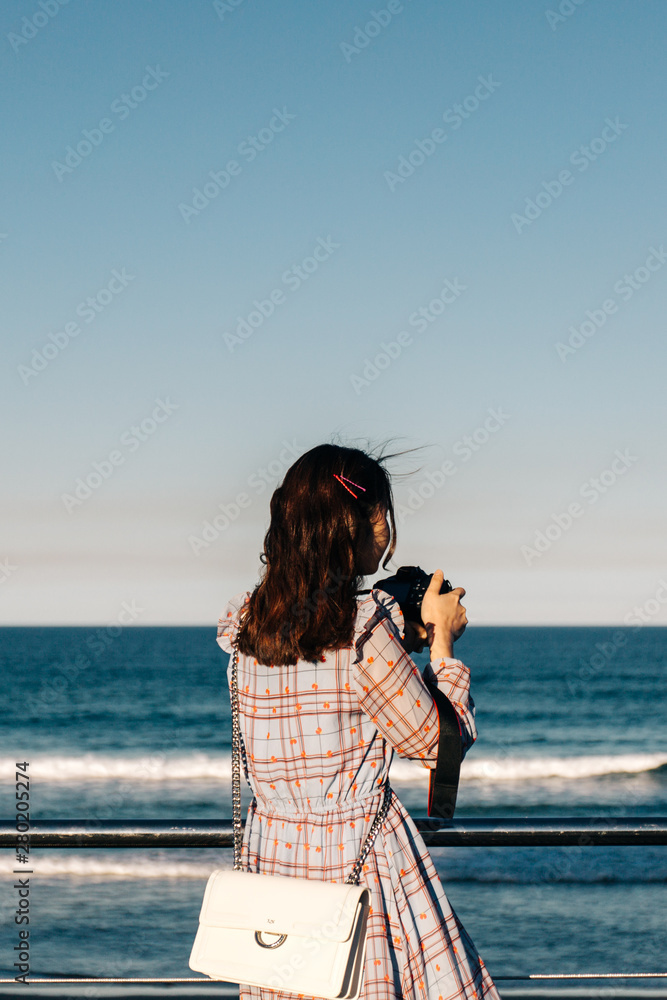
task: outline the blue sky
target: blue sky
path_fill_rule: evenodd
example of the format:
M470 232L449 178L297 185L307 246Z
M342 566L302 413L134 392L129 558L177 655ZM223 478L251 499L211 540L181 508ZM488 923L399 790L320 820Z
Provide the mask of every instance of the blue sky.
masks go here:
M621 623L640 608L648 624L667 624L665 537L665 306L667 285L664 104L667 9L661 0L526 2L286 3L131 0L12 2L0 14L5 103L1 113L4 175L0 247L5 280L3 394L5 408L1 614L7 624L115 622L126 601L140 623L211 623L228 596L255 583L271 491L295 455L335 435L348 442L392 440L424 450L397 463L396 498L401 505L397 562L439 567L467 590L471 620L481 623Z

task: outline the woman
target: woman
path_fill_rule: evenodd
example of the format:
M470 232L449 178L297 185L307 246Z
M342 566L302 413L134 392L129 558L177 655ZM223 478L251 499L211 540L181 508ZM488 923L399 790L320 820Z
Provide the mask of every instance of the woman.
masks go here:
M385 550L387 564L395 549L395 527L390 480L380 461L357 449L322 444L306 453L289 469L271 501L271 523L264 542L265 574L255 590L235 597L221 615L217 641L228 654L238 645L241 728L247 757L247 776L253 791L244 837L244 861L250 871L343 882L381 805L393 752L432 768L437 758L438 718L433 699L407 651L403 615L395 600L379 589L359 595L361 578L376 572ZM362 884L369 887L372 896L362 997L366 1000L435 1000L499 998L494 984L448 902L422 837L393 792L388 814L363 867ZM422 603L422 618L427 622L431 661L425 672L451 701L459 717L464 752L476 738L468 669L452 656L452 646L467 624L461 588L440 596L442 572L437 570ZM295 994L242 986L240 998L285 999Z

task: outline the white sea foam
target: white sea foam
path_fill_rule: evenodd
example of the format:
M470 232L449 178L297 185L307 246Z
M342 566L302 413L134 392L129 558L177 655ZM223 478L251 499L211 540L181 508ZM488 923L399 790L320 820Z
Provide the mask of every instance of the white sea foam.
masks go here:
M571 856L566 849L547 849L537 858L530 856L534 848L503 850L502 861L494 849L486 851L475 848L449 848L437 862L444 883L469 882L513 884L562 883L625 883L632 884L665 883L667 879L667 860L654 851L647 865L644 854L641 859L629 857L622 849L607 848L604 857L598 854L582 856L576 852ZM200 862L160 857L146 857L144 851L130 851L125 858L103 852L54 854L42 851L32 859L30 867L32 879L57 878L99 880L188 880L205 881L215 868L232 869L231 852L226 852L224 857L217 853ZM15 869L10 858L5 857L0 860L0 876L10 877Z
M214 867L232 868L232 857L221 860L217 857L215 862L197 862L143 858L143 852L138 852L133 860L119 860L117 856L113 857L80 855L68 851L67 856L51 855L40 850L39 855L32 858L30 866L35 879L42 877L68 877L136 879L207 879ZM0 863L0 874L9 875L15 870L10 859L4 858Z
M81 756L63 756L33 757L30 764L32 782L65 783L92 781L154 782L231 781L231 763L229 755L210 755L202 753L178 756L162 754L128 757L89 753ZM462 765L462 777L470 781L514 782L546 780L556 778L575 780L610 774L635 774L652 771L667 764L667 753L650 753L610 754L569 757L544 756L520 757L476 757L474 749ZM395 758L390 771L394 784L428 781L429 770L418 763ZM0 760L0 780L14 782L14 760Z
M629 754L564 757L506 757L464 760L462 774L469 780L518 781L560 778L573 780L611 774L635 774L654 770L667 764L667 753L636 753Z
M657 753L646 753L566 757L545 756L541 757L476 757L474 752L463 761L461 773L465 781L514 782L547 780L553 778L576 780L611 774L633 774L652 771L667 764L667 754ZM391 775L393 783L412 782L420 777L428 781L429 770L396 758L391 766Z
M30 762L30 777L33 782L61 782L117 780L140 782L186 781L208 779L231 780L231 759L229 755L211 756L203 752L177 756L158 752L134 757L89 753L79 756L51 755L43 757L38 755L32 756ZM14 762L4 759L0 765L0 776L14 775Z

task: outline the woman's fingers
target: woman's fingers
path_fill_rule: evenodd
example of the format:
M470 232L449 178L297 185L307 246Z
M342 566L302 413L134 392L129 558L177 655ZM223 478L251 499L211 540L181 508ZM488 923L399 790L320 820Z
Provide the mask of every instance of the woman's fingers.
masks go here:
M404 623L405 630L404 635L403 645L408 653L414 652L421 653L428 639L428 630L420 623L407 620Z
M433 574L426 591L425 594L430 592L437 595L440 593L440 588L444 579L444 574L441 569L437 569Z
M435 633L444 637L449 636L452 642L462 635L468 623L466 608L461 603L461 599L467 594L465 588L461 587L454 588L446 594L440 594L440 590L444 577L443 571L439 569L435 572L425 593L422 605L422 617L425 623L435 625ZM429 634L429 641L432 641Z

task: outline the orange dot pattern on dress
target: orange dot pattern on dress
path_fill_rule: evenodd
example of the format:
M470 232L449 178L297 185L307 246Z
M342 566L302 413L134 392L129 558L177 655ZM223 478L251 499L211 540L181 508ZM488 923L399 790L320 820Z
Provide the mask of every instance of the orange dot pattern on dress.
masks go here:
M403 619L395 600L377 589L359 600L353 647L328 652L321 661L274 668L240 655L239 670L241 725L247 756L248 776L255 796L247 815L243 861L253 871L342 882L350 870L379 805L394 752L432 767L437 755L438 720L433 701L419 671L401 645ZM395 794L383 827L364 864L362 878L372 897L362 1000L499 1000L498 993L474 946L450 906L427 849ZM453 704L460 719L464 752L475 740L474 705L469 694L469 670L458 660L444 659L425 668ZM218 641L223 651L230 652L247 595L238 595L225 610L219 624ZM242 986L239 1000L292 1000L296 994Z

